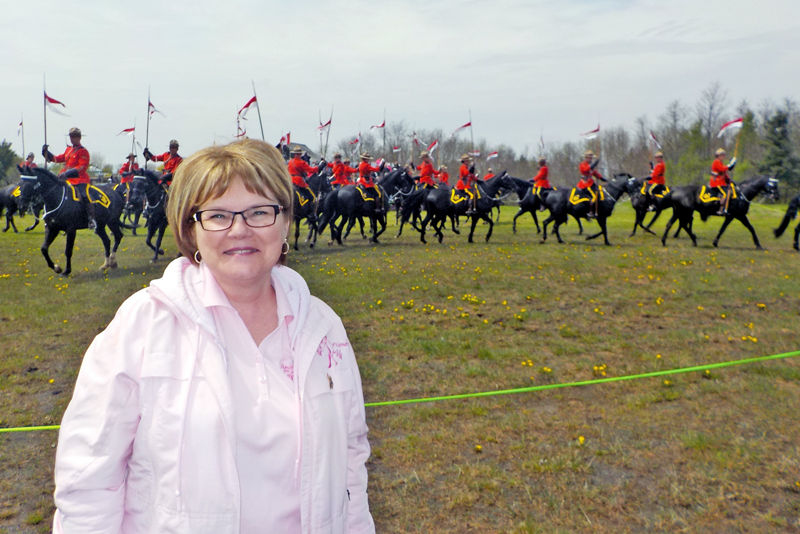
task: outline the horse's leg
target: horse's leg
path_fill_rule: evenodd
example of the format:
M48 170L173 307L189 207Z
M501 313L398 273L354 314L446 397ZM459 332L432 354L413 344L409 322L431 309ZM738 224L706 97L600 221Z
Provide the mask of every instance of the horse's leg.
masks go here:
M52 231L51 226L45 225L45 235L43 243L40 249L44 257L49 268L58 274L62 274L62 268L58 265L53 263L49 254L49 248L58 235L58 231Z
M471 223L471 227L470 232L468 237L468 241L469 243L473 243L473 237L476 226L478 221L478 217L473 215L471 217L470 215Z
M103 244L104 250L104 262L100 269L100 270L104 270L110 268L112 264L110 259L111 249L111 243L106 231L106 227L105 224L98 224L96 231L97 234L100 238Z
M66 277L71 273L71 261L73 253L75 240L76 236L76 230L66 231L66 246L65 250L66 264L66 268L63 273Z
M517 231L516 226L517 220L524 212L523 208L520 208L513 218L512 221L512 233L516 235Z
M584 230L582 223L579 217L574 217L579 227L579 235L582 235Z
M151 260L153 263L157 261L159 254L163 253L160 247L166 230L167 225L163 224L159 228L158 235L156 239L156 248L157 252L155 255L153 260Z
M367 239L367 235L366 235L364 230L365 226L364 224L363 217L359 216L358 219L359 226L362 239Z
M425 233L427 225L433 217L433 211L430 210L426 212L426 216L422 221L419 228L420 234L420 238L421 242L427 244L427 242L425 239Z
M484 215L481 216L489 223L489 229L485 238L485 241L488 242L493 232L493 229L494 223L491 218L491 213L490 211L488 218Z
M697 246L697 242L696 237L692 230L693 226L693 217L692 213L690 213L687 220L681 220L681 225L693 241L693 246ZM680 231L680 226L679 229Z
M662 237L662 245L666 247L666 240L670 230L672 226L678 218L678 213L674 210L672 216L666 225L664 233Z
M716 237L713 242L713 246L717 247L720 238L729 224L733 220L733 216L727 214L723 223ZM754 230L751 230L752 235L753 233L755 243L759 249L761 248L759 243L755 234ZM749 220L747 224L743 223L747 227L749 224ZM749 227L752 228L752 226Z
M295 217L295 229L294 250L297 251L299 250L298 243L300 231L300 223L301 219L297 217Z
M796 251L800 251L800 224L798 224L795 229L794 234L794 240L793 247Z
M651 230L650 229L655 222L663 211L662 209L657 209L649 223L644 227L642 228L647 231L653 235L657 235L656 233Z
M746 214L742 216L737 218L750 232L757 250L763 250L762 246L761 246L755 231Z
M35 211L33 212L34 220L34 221L32 225L27 228L25 228L25 232L27 232L33 230L39 223L39 213Z
M637 227L641 225L641 220L642 222L643 216L640 210L636 208L635 214L635 218L634 225L632 231L629 235L629 237L634 237L636 233Z
M547 225L554 221L552 214L546 218L543 222L542 224L543 228L543 233L542 237L540 241L540 244L544 244L546 242L547 236Z
M601 227L605 245L609 246L611 245L608 238L607 227L607 216L603 216L599 218L599 223Z
M530 213L531 213L534 223L537 229L537 234L542 232L541 231L540 226L538 220L537 213L537 209L532 209Z

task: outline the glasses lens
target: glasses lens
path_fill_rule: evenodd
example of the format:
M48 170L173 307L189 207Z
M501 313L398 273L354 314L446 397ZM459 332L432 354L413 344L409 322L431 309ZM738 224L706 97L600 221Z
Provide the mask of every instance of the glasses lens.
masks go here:
M206 210L200 213L200 221L203 228L210 231L223 230L231 227L234 214L230 212L219 210Z
M273 225L275 223L277 214L276 206L268 205L251 208L243 213L247 224L252 227L264 227Z

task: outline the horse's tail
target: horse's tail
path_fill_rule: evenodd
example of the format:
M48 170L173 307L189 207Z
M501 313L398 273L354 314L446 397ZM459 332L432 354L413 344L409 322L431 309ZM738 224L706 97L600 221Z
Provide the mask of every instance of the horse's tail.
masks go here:
M780 238L792 220L796 218L798 211L800 207L800 196L796 196L790 203L781 223L779 227L774 229L773 232L776 238Z

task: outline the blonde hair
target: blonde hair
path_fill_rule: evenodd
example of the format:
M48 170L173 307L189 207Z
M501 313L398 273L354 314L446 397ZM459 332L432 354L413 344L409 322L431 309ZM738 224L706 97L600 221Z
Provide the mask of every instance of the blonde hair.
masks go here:
M172 228L178 248L183 255L196 264L194 256L197 249L193 216L202 204L223 195L235 178L240 178L247 191L267 197L271 192L283 208L283 215L291 222L293 207L292 182L283 158L276 148L264 142L250 139L246 139L226 145L206 148L183 160L176 171L171 185L167 213L169 224ZM285 254L278 263L285 264Z

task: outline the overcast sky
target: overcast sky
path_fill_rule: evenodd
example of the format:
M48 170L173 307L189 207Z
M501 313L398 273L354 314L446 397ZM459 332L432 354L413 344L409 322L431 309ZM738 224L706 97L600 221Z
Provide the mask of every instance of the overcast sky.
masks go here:
M166 151L169 139L179 139L183 156L215 142L226 142L235 134L237 110L253 95L251 81L255 82L267 141L274 143L288 130L294 140L316 146L319 110L326 117L334 105L331 141L335 142L381 122L385 108L388 123L404 119L409 127L450 131L468 121L471 109L475 138L535 152L541 131L548 143L579 140L578 134L600 125L633 127L635 117L645 115L653 122L675 98L692 107L706 87L718 80L728 93L729 111L744 98L754 107L767 98L800 100L800 0L555 0L497 1L405 0L327 2L308 0L281 2L238 0L216 1L4 1L0 19L0 135L22 152L17 126L24 115L26 150L39 154L43 142L42 85L45 74L48 94L66 104L70 118L48 113L48 139L55 153L63 152L69 127L79 126L84 133L83 144L113 164L121 164L130 149L130 138L115 134L136 124L138 138L144 145L148 86L153 104L167 116L154 115L150 127L150 145L154 152ZM247 124L248 135L261 137L254 112Z

